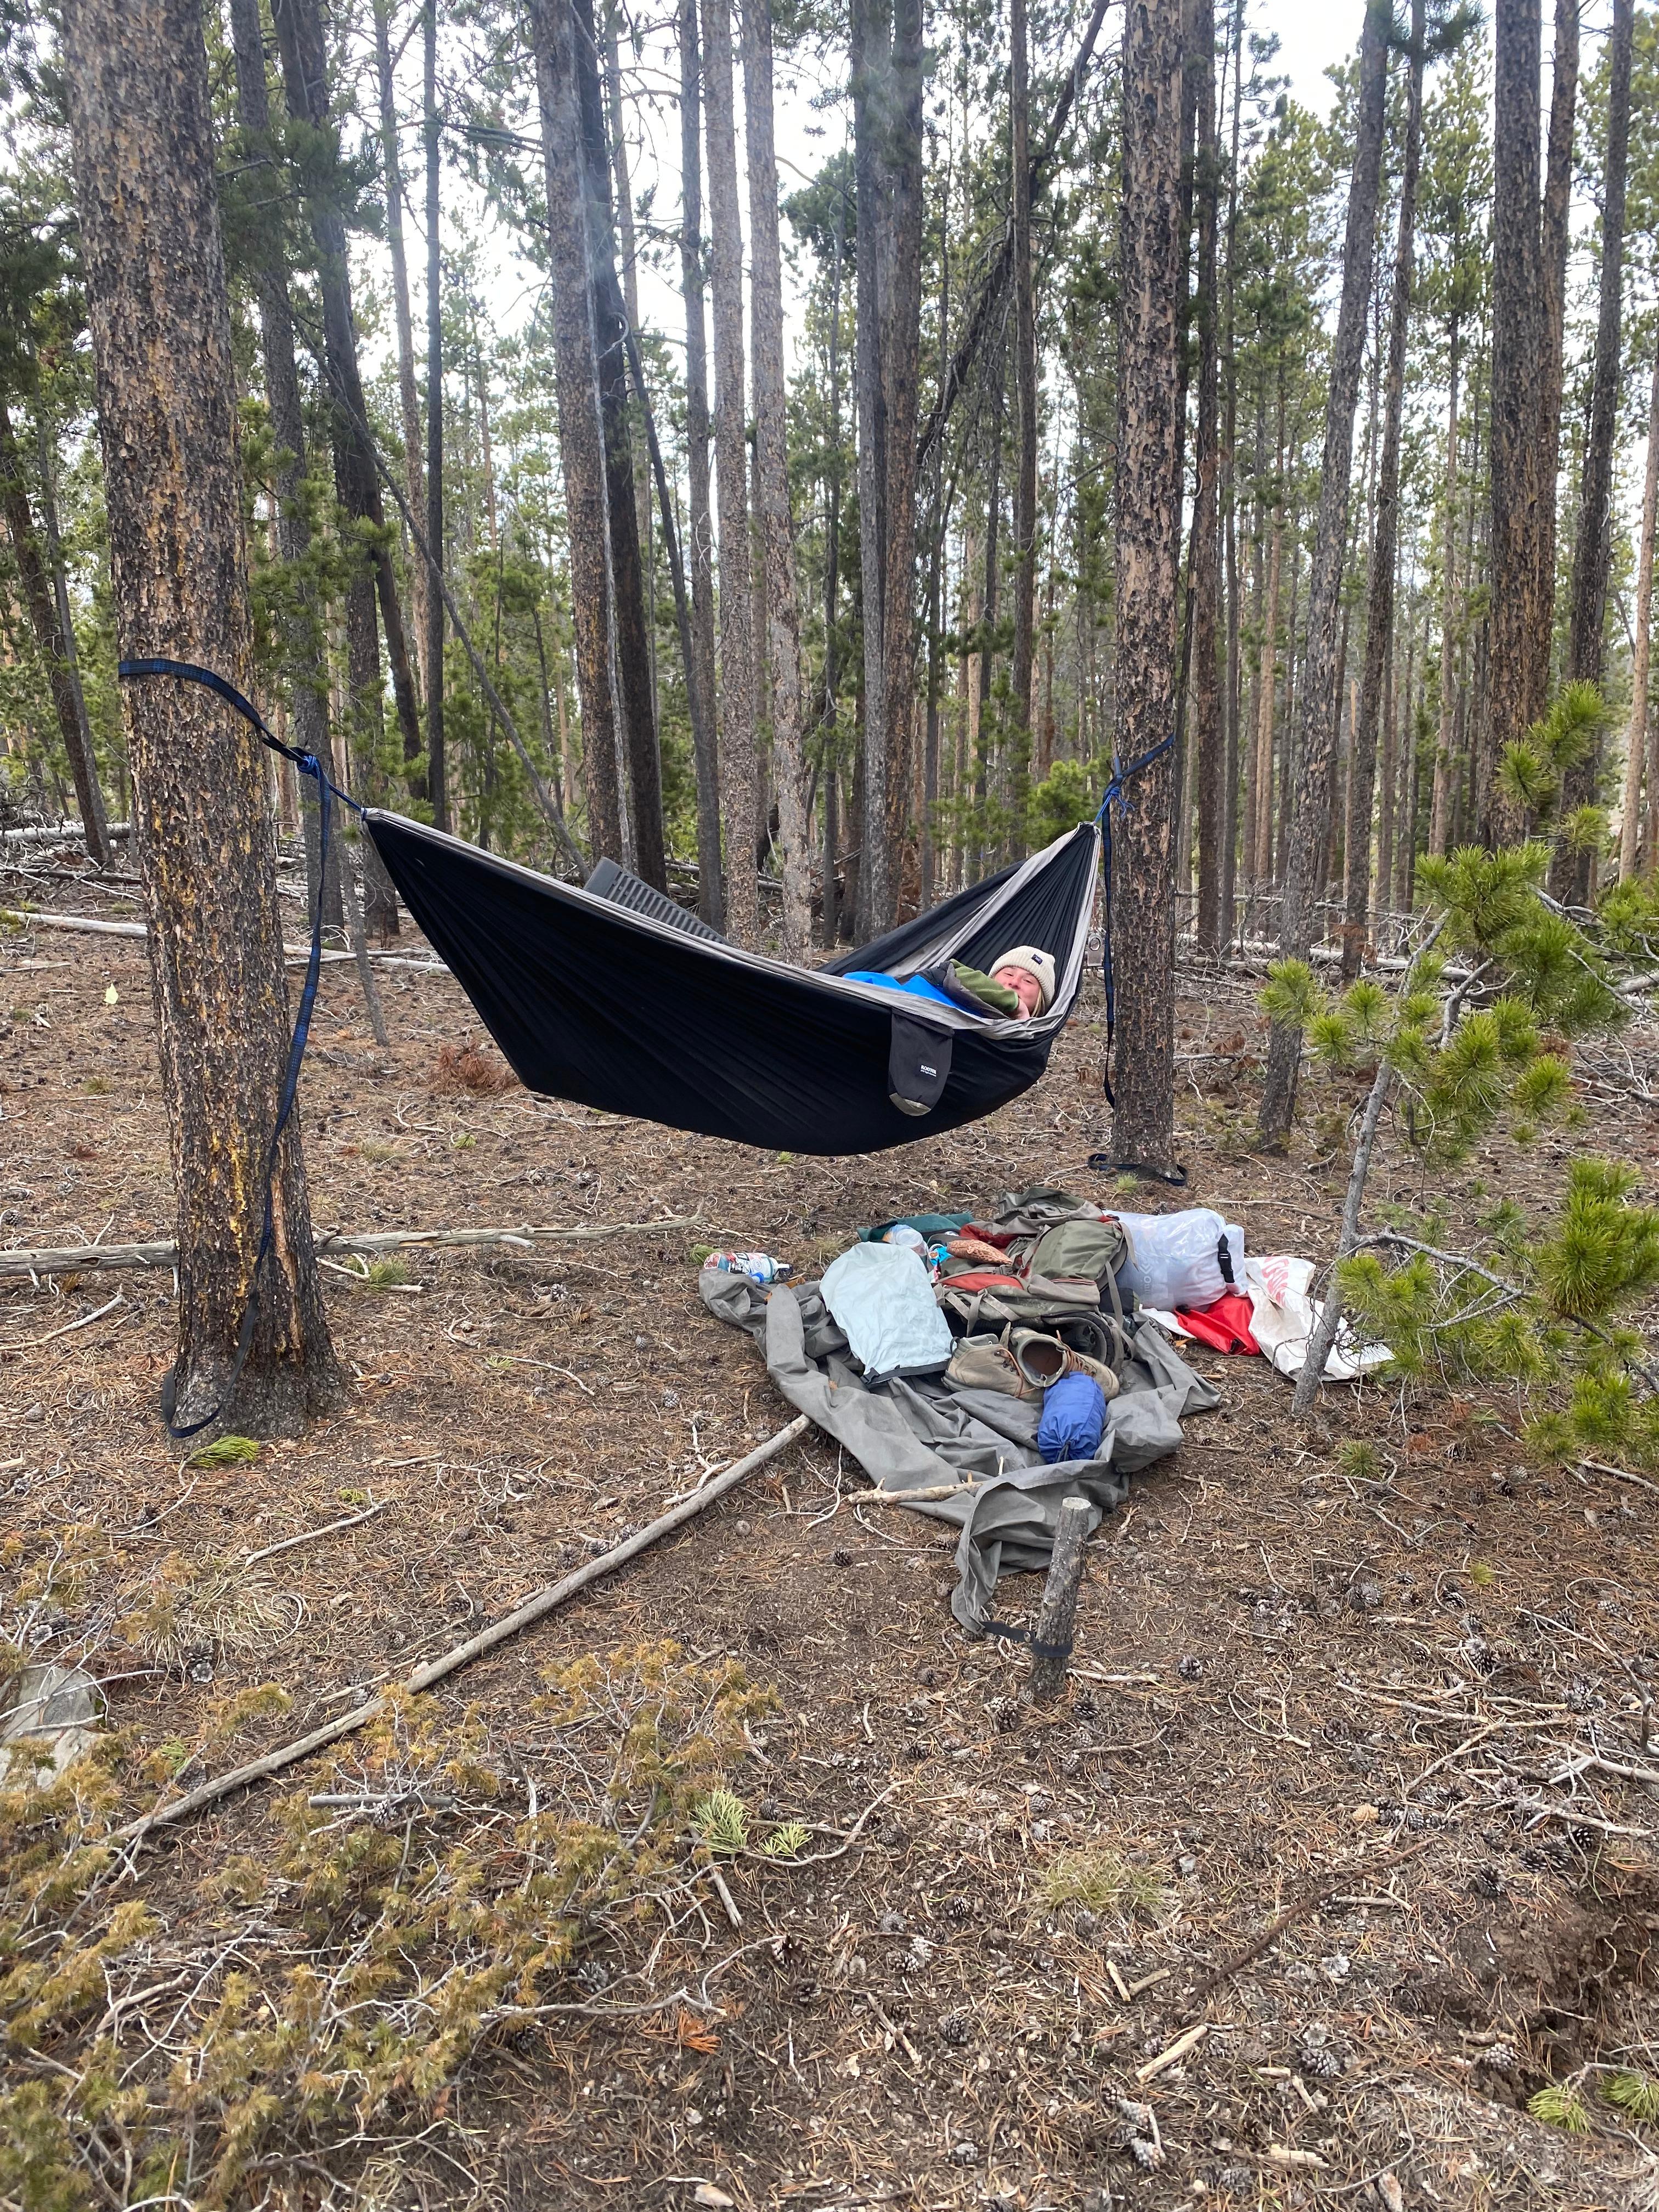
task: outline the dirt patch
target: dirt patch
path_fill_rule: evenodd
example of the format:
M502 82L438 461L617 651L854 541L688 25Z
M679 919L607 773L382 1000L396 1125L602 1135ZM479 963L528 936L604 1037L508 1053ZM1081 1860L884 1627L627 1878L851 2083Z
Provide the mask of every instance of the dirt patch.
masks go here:
M497 2030L449 2090L310 2150L289 2179L295 2203L691 2205L700 2185L747 2206L1368 2203L1391 2172L1410 2205L1631 2206L1659 2138L1596 2102L1588 2136L1540 2127L1516 2108L1537 2084L1597 2064L1659 2070L1651 2042L1656 1792L1637 1693L1659 1663L1653 1496L1607 1477L1525 1468L1514 1399L1334 1391L1313 1433L1290 1423L1288 1387L1260 1362L1197 1356L1225 1398L1103 1528L1091 1552L1068 1700L1050 1717L1021 1705L1019 1665L954 1628L947 1535L862 1500L863 1477L812 1434L681 1536L434 1694L444 1726L473 1725L498 1795L453 1834L459 1850L503 1854L558 1781L528 1716L548 1668L659 1638L710 1667L732 1658L778 1699L727 1776L757 1838L791 1819L856 1843L819 1867L741 1857L692 1881L665 1921L595 1923L552 2000L583 2008ZM385 969L391 1048L372 1046L343 966L329 969L301 1098L317 1220L345 1229L694 1218L697 1225L527 1251L406 1253L404 1283L328 1279L331 1322L354 1388L341 1415L234 1468L182 1467L155 1414L173 1327L166 1273L8 1286L0 1304L6 1631L33 1656L89 1664L103 1680L136 1791L185 1786L321 1721L616 1540L787 1419L748 1341L715 1325L697 1301L693 1244L758 1246L815 1268L863 1223L911 1208L970 1209L1039 1176L1082 1188L1102 1130L1097 1007L1067 1029L1045 1085L986 1123L871 1160L800 1161L692 1138L441 1073L494 1059L447 977ZM40 933L8 945L9 1023L0 1040L0 1217L9 1244L170 1234L167 1153L138 947ZM1260 1047L1249 977L1192 975L1181 1006L1181 1112L1195 1201L1225 1211L1256 1250L1328 1251L1346 1164L1334 1140L1358 1086L1316 1083L1293 1156L1265 1163L1242 1150ZM165 2033L192 1974L213 2002L239 1922L214 1881L234 1856L274 1864L283 1799L351 1788L349 1744L271 1790L231 1800L141 1862L130 1881L162 1929L118 1974L125 2034ZM1502 1194L1535 1198L1557 1162L1498 1145L1431 1189L1409 1153L1385 1147L1376 1205L1437 1208L1449 1244ZM1597 1146L1653 1170L1655 1039L1578 1071ZM246 1557L374 1506L374 1517L239 1572ZM228 1704L269 1682L292 1702L220 1732ZM1376 1445L1376 1480L1342 1474L1335 1447L1352 1436ZM1036 1587L1013 1582L999 1610L1029 1614Z

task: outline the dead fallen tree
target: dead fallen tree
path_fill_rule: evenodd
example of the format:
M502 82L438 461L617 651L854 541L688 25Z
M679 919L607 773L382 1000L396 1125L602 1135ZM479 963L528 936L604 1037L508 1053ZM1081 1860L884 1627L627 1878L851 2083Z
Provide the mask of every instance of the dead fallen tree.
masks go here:
M653 1221L605 1224L528 1224L497 1227L381 1231L356 1234L342 1231L319 1232L314 1238L319 1257L345 1254L374 1259L402 1249L507 1246L530 1248L541 1242L595 1241L627 1234L646 1234L698 1226L699 1218L669 1216ZM129 1269L173 1267L177 1261L177 1243L169 1240L151 1243L52 1248L0 1249L0 1279Z
M802 1413L735 1464L714 1477L609 1551L530 1597L505 1617L453 1649L413 1669L401 1686L408 1695L422 1692L558 1608L587 1586L606 1576L702 1513L808 1429L811 1419ZM176 1824L222 1798L277 1772L372 1722L386 1710L388 1699L383 1693L258 1759L229 1771L118 1831L120 1840L135 1844L159 1827Z
M30 910L0 908L0 921L23 928L35 928L140 939L147 939L149 931L144 923L112 921L89 916L59 915ZM434 956L421 958L372 948L364 956L371 962L424 972L448 973L447 965ZM309 947L302 945L285 945L284 956L290 964L305 963L309 958ZM324 964L356 959L356 954L349 951L325 950L319 957Z

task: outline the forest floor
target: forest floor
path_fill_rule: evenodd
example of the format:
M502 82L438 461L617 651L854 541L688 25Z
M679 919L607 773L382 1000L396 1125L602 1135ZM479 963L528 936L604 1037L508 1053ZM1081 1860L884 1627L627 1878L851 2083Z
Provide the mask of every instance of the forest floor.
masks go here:
M1659 1664L1658 1493L1603 1474L1525 1467L1517 1404L1480 1393L1332 1388L1310 1431L1265 1362L1195 1353L1224 1398L1102 1528L1091 1553L1066 1698L1050 1712L1020 1704L1021 1661L963 1635L948 1614L953 1531L862 1503L866 1478L811 1433L682 1533L431 1693L440 1731L466 1743L475 1779L395 1812L392 1841L499 1866L569 1779L535 1698L552 1670L662 1638L775 1693L725 1777L759 1828L793 1817L827 1834L796 1865L756 1852L687 1866L661 1911L599 1912L590 1946L432 2096L410 2092L366 2122L269 2135L235 2201L399 2207L927 2207L1651 2206L1659 2201L1659 2135L1596 2094L1610 2069L1658 2070L1659 1798L1640 1708ZM972 1210L1038 1180L1083 1190L1103 1127L1097 992L1063 1036L1044 1085L986 1123L865 1160L784 1158L442 1078L439 1055L477 1027L447 975L381 969L392 1044L376 1050L344 965L328 969L301 1095L315 1219L350 1229L695 1218L696 1225L528 1250L412 1251L399 1288L327 1277L331 1324L354 1382L340 1414L239 1466L183 1466L156 1413L173 1330L165 1273L0 1285L1 1627L104 1679L131 1809L282 1742L505 1612L789 1419L752 1346L702 1308L693 1246L761 1247L812 1273L863 1224L916 1208ZM39 930L6 939L0 1054L0 1244L169 1236L170 1177L142 945ZM307 1796L346 1801L336 1826L374 1833L396 1792L343 1742L124 1860L112 1893L151 1906L149 1933L107 1967L106 2035L206 2077L190 2038L238 1972L272 1996L298 1955L331 1971L327 1901L276 1881L250 1917L226 1869L275 1865ZM1339 1133L1359 1079L1313 1082L1289 1158L1249 1155L1261 1040L1249 975L1186 971L1180 1009L1180 1123L1191 1188L1124 1202L1216 1206L1258 1251L1329 1255L1347 1167ZM1492 1199L1547 1192L1570 1140L1490 1150L1435 1185L1386 1137L1371 1203L1432 1210L1438 1243L1473 1243ZM1659 1034L1579 1066L1589 1145L1656 1173ZM108 2125L82 2158L96 2203L133 2199ZM1578 2085L1586 2132L1539 2123L1528 2098L1566 2079ZM245 1556L373 1505L373 1518L245 1570ZM70 883L42 903L131 916ZM1357 1480L1335 1455L1358 1437L1379 1455ZM1004 1615L1030 1607L1035 1578L1004 1584ZM42 2046L74 2067L86 2022Z

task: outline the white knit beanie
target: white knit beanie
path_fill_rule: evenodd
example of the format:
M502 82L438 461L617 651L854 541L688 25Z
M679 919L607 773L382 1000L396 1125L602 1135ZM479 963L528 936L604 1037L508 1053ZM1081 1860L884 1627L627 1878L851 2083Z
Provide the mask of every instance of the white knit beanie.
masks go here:
M1040 948L1027 945L1014 948L991 962L988 972L994 977L1000 969L1012 968L1030 975L1038 984L1040 992L1039 1012L1046 1012L1053 1002L1057 983L1056 964L1052 954Z

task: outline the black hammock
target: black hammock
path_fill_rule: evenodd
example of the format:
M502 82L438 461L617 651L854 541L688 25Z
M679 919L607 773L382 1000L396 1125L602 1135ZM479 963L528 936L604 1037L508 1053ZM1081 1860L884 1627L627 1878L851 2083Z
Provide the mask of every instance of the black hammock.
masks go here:
M532 1091L755 1146L823 1155L864 1154L963 1125L991 1113L1039 1081L1080 986L1099 855L1100 830L1091 823L875 940L809 972L739 949L611 862L601 862L585 889L574 888L396 814L368 809L363 821L398 891L522 1082ZM1026 944L1048 949L1056 960L1057 995L1046 1014L1024 1022L994 1018L848 979L848 969L944 975L952 957L985 969L1002 952Z

